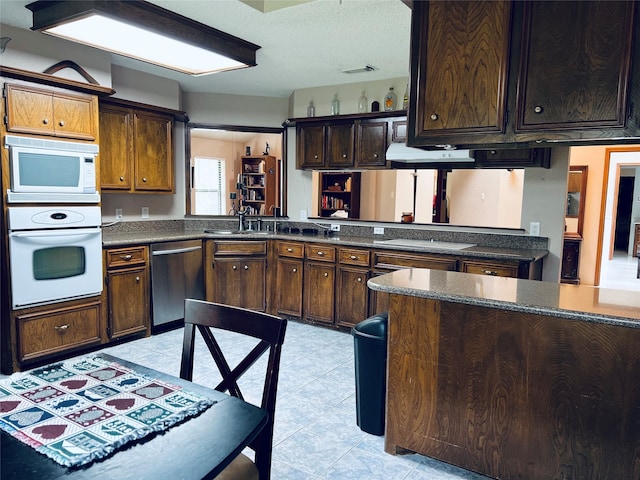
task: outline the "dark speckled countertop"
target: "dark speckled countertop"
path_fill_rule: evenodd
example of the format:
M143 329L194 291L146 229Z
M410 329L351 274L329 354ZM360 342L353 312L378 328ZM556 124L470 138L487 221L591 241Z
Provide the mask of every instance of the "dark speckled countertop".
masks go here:
M149 244L171 241L193 239L244 240L263 240L272 239L321 243L343 246L361 247L421 253L430 253L488 259L522 261L534 261L546 256L549 251L542 249L512 248L487 246L478 245L462 249L452 249L446 248L446 242L436 242L430 245L425 243L418 246L413 246L379 243L381 241L370 237L345 235L335 236L293 234L283 233L264 233L250 232L227 234L206 233L202 231L177 230L137 231L112 233L107 229L103 229L103 247L116 247L132 245Z
M367 283L371 289L383 292L438 300L457 303L585 321L610 324L633 328L640 328L640 295L636 292L600 288L591 286L573 285L456 272L411 268L397 271L372 278Z

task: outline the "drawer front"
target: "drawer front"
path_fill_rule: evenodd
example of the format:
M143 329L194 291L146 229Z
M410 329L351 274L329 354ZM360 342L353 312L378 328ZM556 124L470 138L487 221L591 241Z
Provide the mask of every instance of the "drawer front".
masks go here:
M306 257L308 260L319 261L331 262L335 262L336 256L336 249L335 247L320 245L310 244L312 245L306 245Z
M374 252L374 268L380 270L396 270L404 268L428 268L432 269L454 271L457 267L457 258L446 256L438 256L414 255L397 253L379 252Z
M485 262L462 260L461 269L462 272L494 276L511 277L518 277L518 266L516 265L503 264L494 262Z
M137 265L144 265L147 260L147 247L143 246L133 247L119 249L110 249L106 251L107 261L107 268L116 268Z
M101 340L99 330L101 311L101 303L98 301L80 305L41 312L21 315L16 317L19 350L18 355L21 362L27 361L81 347L100 344Z
M282 257L300 258L304 258L304 244L295 242L288 242L278 241L278 255Z
M370 253L368 250L356 249L351 249L339 248L339 262L343 264L359 266L368 267L370 262Z
M215 256L232 255L236 256L241 255L266 255L267 251L267 242L263 241L214 241L214 250L213 252Z

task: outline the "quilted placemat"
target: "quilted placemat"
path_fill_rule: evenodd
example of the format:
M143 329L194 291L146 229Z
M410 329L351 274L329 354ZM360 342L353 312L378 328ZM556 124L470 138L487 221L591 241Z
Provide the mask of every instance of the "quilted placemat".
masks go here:
M0 427L14 437L64 466L71 467L84 465L109 455L128 443L167 429L186 418L197 415L216 402L168 383L147 376L117 363L98 357L86 357L51 365L14 375L0 382Z

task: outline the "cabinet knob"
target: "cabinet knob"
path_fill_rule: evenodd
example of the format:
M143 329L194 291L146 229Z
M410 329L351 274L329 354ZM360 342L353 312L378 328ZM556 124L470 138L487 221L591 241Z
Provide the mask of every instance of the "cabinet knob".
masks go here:
M328 277L328 273L326 271L324 274L324 277Z
M136 276L136 282L140 282L140 277L138 276Z
M318 155L314 155L314 159L318 159L319 158Z
M487 270L483 270L483 273L487 275L497 276L498 274L498 272L497 271Z
M298 272L297 271L297 268L293 268L292 271L294 273Z
M342 157L343 158L347 158L347 154L343 154Z
M496 155L497 152L495 150L491 150L490 153L492 155Z
M237 270L237 266L235 265L233 265L232 268L233 270Z
M142 180L143 182L147 182L147 178L145 177L143 177Z
M362 278L360 277L358 277L357 280L358 282L362 282Z
M65 123L62 119L59 123L59 124L60 127L64 127L65 125Z
M376 158L380 157L379 156L378 153L374 153L373 157Z
M120 258L123 260L128 261L132 259L132 255L128 254L126 255L120 255Z
M61 334L65 333L69 326L68 324L62 324L64 325L54 326L54 330Z
M293 251L293 249L291 248L287 248L287 252L292 253Z
M118 179L120 179L120 181L124 181L124 177L122 176Z
M49 124L49 120L48 118L44 118L42 122L44 125L48 125Z
M245 265L244 268L244 270L248 270L249 269L248 265Z
M533 110L534 110L534 113L539 114L543 112L543 107L541 106L535 106Z
M319 256L324 256L325 254L325 252L323 251L318 251L317 254Z
M358 258L358 256L356 255L350 255L350 259L353 260L357 260Z
M430 115L430 119L433 121L435 121L439 119L439 116L436 114L434 113Z

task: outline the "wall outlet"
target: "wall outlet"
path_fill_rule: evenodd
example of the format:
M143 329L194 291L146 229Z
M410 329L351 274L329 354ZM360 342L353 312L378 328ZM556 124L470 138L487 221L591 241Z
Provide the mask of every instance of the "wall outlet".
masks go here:
M144 219L148 219L149 217L149 207L142 207L141 210L141 217Z
M118 219L122 219L123 215L122 208L116 208L115 211L115 218Z
M384 233L384 227L374 227L374 232L373 230L374 235L383 235Z
M300 210L300 220L303 221L307 221L308 217L307 212L307 210Z
M331 224L330 226L330 230L335 232L339 232L340 230L340 225L338 224Z
M529 231L530 236L539 236L540 234L540 222L530 222L530 226Z

